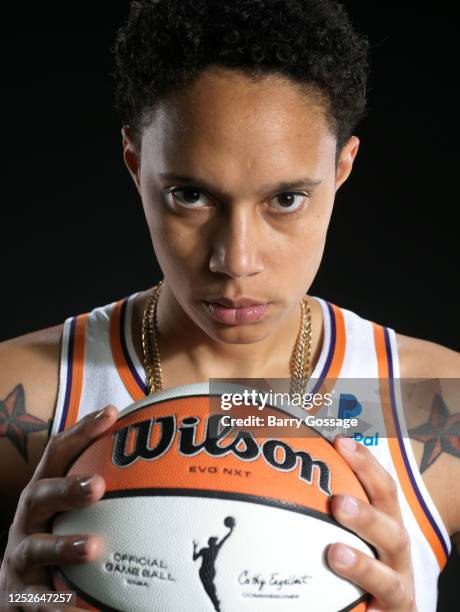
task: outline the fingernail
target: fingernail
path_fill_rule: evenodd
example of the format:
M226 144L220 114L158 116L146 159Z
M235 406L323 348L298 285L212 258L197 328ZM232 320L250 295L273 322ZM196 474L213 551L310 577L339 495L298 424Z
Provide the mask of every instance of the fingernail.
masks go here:
M339 437L337 440L338 445L340 449L346 453L353 453L356 449L356 443L352 438L346 437Z
M356 555L353 550L344 545L340 545L334 548L333 559L336 564L345 567L350 567L355 564L356 559Z
M346 495L340 495L339 498L339 508L340 512L347 516L352 517L356 516L359 511L359 507L357 501L353 497Z
M83 479L81 479L79 483L80 491L83 495L87 495L91 493L92 484L93 478L94 477L90 476Z
M107 408L105 408L101 410L94 415L94 420L97 421L102 420L107 417L108 417Z
M83 539L79 539L81 540L76 540L72 542L72 546L74 551L78 554L82 556L86 555L86 545L87 541Z

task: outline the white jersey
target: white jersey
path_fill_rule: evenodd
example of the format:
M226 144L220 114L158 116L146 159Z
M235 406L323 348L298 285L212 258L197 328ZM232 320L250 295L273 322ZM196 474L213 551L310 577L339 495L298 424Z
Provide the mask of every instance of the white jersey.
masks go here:
M418 612L436 612L438 577L447 560L451 547L448 533L423 481L415 460L402 415L399 386L399 362L394 330L379 325L315 296L322 309L324 326L323 345L311 379L314 388L310 391L338 386L343 379L373 379L378 381L380 398L372 404L375 408L379 434L368 447L396 481L404 523L410 535ZM118 301L66 320L63 331L58 397L52 431L53 435L71 426L87 414L111 403L121 409L146 396L147 389L144 369L134 348L131 330L132 310L137 293Z

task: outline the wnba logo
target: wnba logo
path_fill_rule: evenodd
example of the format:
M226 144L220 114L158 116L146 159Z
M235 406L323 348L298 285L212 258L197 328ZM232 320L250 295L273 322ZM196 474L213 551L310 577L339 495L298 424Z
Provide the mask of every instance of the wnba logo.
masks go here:
M193 562L201 557L202 564L199 573L201 581L205 590L212 602L216 611L220 612L220 602L217 596L216 588L214 583L214 579L216 574L215 563L218 554L223 545L232 533L235 526L235 519L231 516L227 516L224 521L224 525L230 530L219 542L217 537L209 537L207 546L198 551L196 541L193 542Z

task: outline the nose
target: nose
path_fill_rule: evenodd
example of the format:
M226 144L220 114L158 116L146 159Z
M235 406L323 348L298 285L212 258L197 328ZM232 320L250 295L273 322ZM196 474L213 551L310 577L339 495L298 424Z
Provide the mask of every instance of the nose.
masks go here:
M219 226L214 235L212 252L209 266L211 271L224 274L233 278L248 276L260 273L264 268L262 256L260 235L258 237L258 224L252 213L244 207L235 206L226 216L219 219Z

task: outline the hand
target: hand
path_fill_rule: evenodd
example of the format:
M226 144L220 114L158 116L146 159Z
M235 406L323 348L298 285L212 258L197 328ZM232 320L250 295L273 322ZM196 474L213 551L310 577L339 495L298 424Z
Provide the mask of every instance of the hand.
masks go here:
M50 533L51 519L57 513L87 506L99 500L105 492L105 481L100 475L76 476L65 476L70 465L89 444L115 422L117 415L116 409L112 406L108 406L103 410L90 414L71 428L51 438L31 480L22 492L11 528L0 574L0 591L13 591L30 592L43 590L54 591L47 566L83 563L95 560L102 550L102 538L92 535L57 536ZM45 610L42 606L34 610Z
M393 479L366 447L349 438L339 438L334 439L334 446L358 477L371 503L364 502L347 495L334 496L331 501L331 510L336 520L375 547L379 559L374 559L356 549L338 543L330 545L327 552L327 561L333 571L359 586L372 595L368 604L368 612L417 612L415 599L409 535L403 525L401 511L398 501L396 484Z

